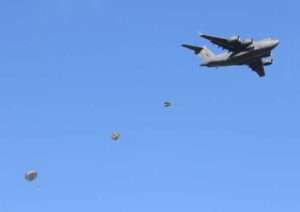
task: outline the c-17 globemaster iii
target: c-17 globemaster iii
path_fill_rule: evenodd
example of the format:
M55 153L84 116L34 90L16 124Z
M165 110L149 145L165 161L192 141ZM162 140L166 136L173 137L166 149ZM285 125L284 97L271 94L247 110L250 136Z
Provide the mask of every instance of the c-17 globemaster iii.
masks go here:
M265 39L257 41L250 39L241 40L239 36L235 36L230 38L226 38L216 37L208 35L202 34L201 37L229 51L216 55L212 52L206 47L200 47L191 45L183 44L182 46L189 49L194 51L204 62L200 66L213 67L227 66L238 65L247 65L261 77L265 76L264 66L270 65L273 63L273 59L266 58L271 56L271 51L279 44L279 40L270 38Z

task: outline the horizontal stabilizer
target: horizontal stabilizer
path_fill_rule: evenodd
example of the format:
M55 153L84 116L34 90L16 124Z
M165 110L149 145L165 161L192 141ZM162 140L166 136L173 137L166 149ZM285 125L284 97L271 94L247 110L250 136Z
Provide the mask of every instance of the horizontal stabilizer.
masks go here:
M183 44L182 47L184 47L194 51L196 53L194 54L198 54L204 49L201 47L199 47L191 45Z

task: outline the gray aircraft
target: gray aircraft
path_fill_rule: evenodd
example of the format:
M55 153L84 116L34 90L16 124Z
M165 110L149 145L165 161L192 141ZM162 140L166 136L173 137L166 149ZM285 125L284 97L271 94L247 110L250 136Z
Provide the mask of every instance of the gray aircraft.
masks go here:
M202 34L201 37L206 39L224 49L229 51L216 55L206 47L200 47L191 45L183 44L182 46L189 49L194 51L204 62L200 66L213 67L227 66L238 65L247 65L261 77L265 76L264 66L270 65L273 63L273 59L267 57L271 57L271 51L279 44L279 40L270 38L258 41L254 41L253 39L249 39L241 40L239 36L235 36L230 38L223 38Z

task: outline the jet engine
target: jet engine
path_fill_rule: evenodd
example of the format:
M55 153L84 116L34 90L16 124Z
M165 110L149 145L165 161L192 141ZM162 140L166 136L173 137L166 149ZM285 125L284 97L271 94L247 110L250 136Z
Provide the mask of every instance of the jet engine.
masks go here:
M255 40L251 39L246 39L243 41L243 45L248 46L249 46L254 43L252 42Z
M273 59L263 59L262 63L263 61L263 65L267 66L273 64Z
M238 35L236 36L230 37L229 40L231 42L239 41L240 40L240 36Z

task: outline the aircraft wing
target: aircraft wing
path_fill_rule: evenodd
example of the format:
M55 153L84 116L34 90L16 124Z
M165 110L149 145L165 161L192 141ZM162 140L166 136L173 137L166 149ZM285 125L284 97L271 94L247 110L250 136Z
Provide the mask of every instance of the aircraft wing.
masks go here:
M254 71L261 77L265 76L264 65L261 59L254 61L253 62L249 64L249 67Z
M237 35L237 37L229 38L224 38L218 37L202 34L200 36L206 39L222 48L232 52L239 52L247 48L252 42L253 41L241 41Z

